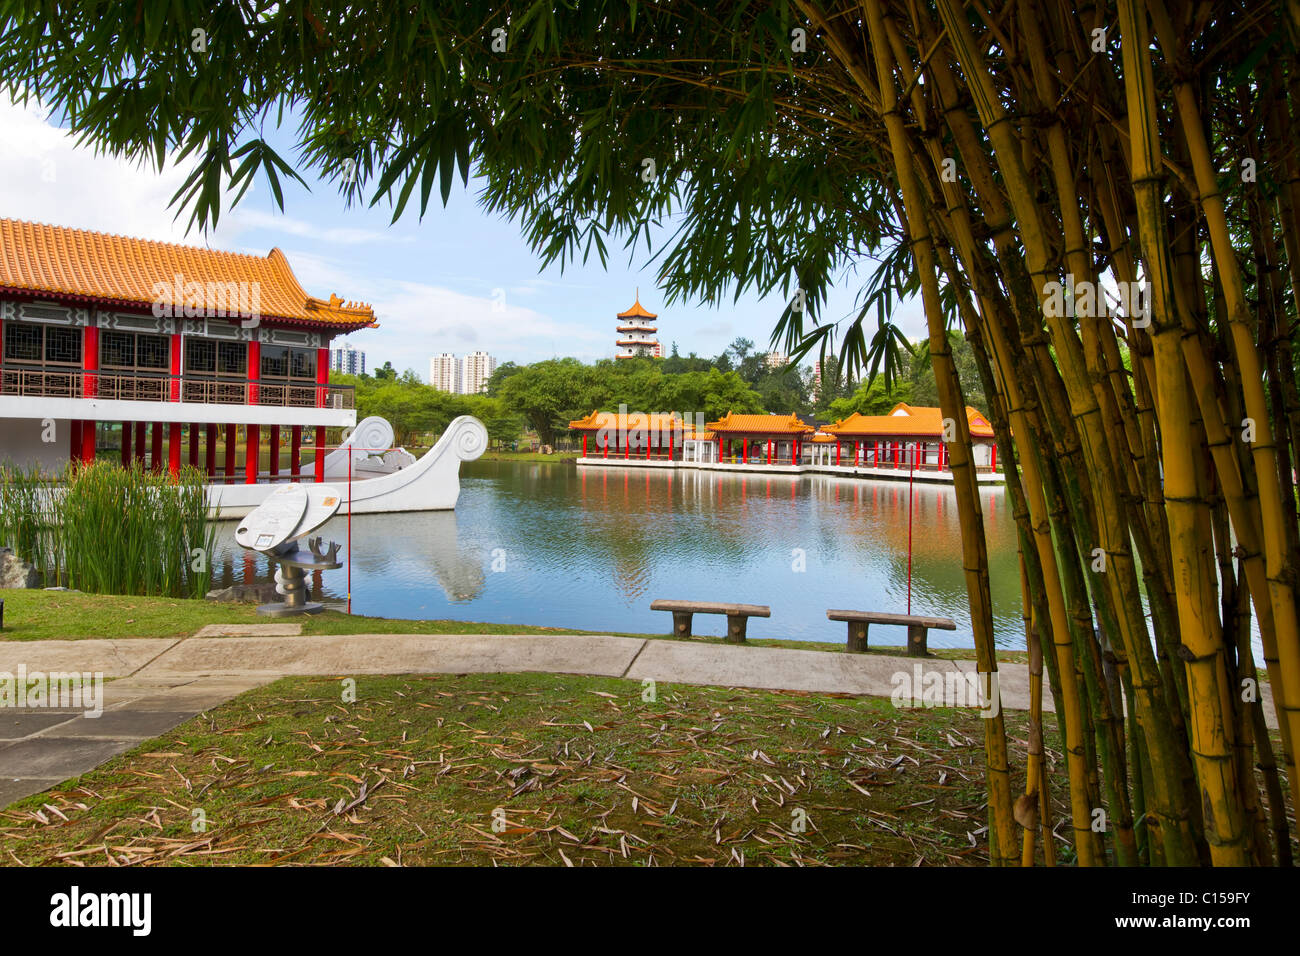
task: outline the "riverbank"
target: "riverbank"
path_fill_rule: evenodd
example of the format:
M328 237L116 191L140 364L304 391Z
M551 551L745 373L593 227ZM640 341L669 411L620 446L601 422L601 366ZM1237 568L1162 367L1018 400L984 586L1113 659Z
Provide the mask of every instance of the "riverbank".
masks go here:
M12 863L31 864L231 865L261 863L381 865L425 864L644 865L981 865L988 862L983 779L983 727L973 712L897 710L886 700L662 684L649 696L642 681L552 674L471 674L358 678L353 702L342 700L338 679L287 678L244 694L81 776L0 811L0 838ZM1013 761L1023 767L1027 717L1007 713ZM1053 789L1056 820L1067 820L1063 793ZM1049 729L1049 760L1063 760Z
M0 641L24 641L187 637L210 625L267 623L268 619L257 616L255 605L169 598L86 594L74 591L11 590L1 592L5 601L4 626L0 633ZM661 640L684 640L692 643L723 644L722 638L707 636L679 638L672 635L608 631L601 632L522 625L448 620L412 620L350 615L329 609L319 615L296 618L303 635L392 634L502 634L583 635L603 634ZM844 653L844 643L773 639L749 639L749 645ZM931 648L932 658L966 660L975 658L973 648ZM868 654L904 655L904 646L880 644L869 648ZM1028 658L1024 651L999 651L999 661L1024 664Z

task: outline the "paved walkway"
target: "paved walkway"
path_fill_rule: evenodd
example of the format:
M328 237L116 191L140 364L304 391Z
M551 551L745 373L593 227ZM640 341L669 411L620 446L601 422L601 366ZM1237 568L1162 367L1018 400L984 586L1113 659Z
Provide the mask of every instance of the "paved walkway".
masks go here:
M37 708L0 710L0 806L83 773L122 752L248 690L287 675L343 676L364 674L552 672L681 683L889 697L901 671L915 683L916 674L972 672L974 662L605 636L369 634L338 636L300 636L299 624L207 626L192 638L0 642L0 673L51 671L102 672L106 679L104 713L96 718L83 717L80 711ZM1027 711L1029 704L1027 665L1000 664L999 681L1003 709ZM1262 684L1269 726L1275 726L1271 696ZM1048 694L1043 707L1053 707Z

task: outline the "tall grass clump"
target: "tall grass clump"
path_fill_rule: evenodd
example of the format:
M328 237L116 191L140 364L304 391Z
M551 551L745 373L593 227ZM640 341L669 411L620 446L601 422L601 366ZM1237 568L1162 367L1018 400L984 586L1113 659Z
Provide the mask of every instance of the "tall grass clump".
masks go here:
M209 590L216 530L208 515L204 475L192 468L184 468L177 477L146 471L137 464L127 469L108 461L70 467L55 480L36 471L0 468L0 539L36 566L48 585L58 584L93 593L202 597Z

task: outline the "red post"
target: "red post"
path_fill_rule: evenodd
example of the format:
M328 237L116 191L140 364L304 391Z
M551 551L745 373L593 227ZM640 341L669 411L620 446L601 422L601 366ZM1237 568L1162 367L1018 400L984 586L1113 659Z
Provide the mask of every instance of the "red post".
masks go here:
M316 454L315 463L315 479L317 483L323 483L325 479L325 452L326 430L324 426L317 426L315 437L315 450Z
M188 462L190 466L196 469L199 467L199 426L195 423L190 423L188 439L189 441L189 451Z
M88 325L83 328L83 369L87 372L83 376L83 397L92 398L97 394L98 348L98 326Z
M318 348L317 353L317 380L318 386L316 400L317 407L325 407L327 403L329 375L329 348Z
M602 449L603 457L607 459L609 450L609 438L607 433L603 435Z
M582 456L585 458L587 455L587 450L588 434L584 431L582 434Z
M270 478L273 482L278 477L280 468L280 426L272 425L270 431L270 462L269 466Z
M225 457L223 479L225 483L233 483L236 464L237 426L233 424L227 424L225 435Z
M171 476L176 477L179 473L181 462L182 425L178 422L169 423L168 448L168 469Z
M146 423L142 421L135 423L135 429L134 452L135 460L140 463L142 468L144 467L146 451Z
M163 423L159 422L154 422L151 431L151 469L155 472L161 472L162 468L163 446Z
M132 429L131 424L127 422L123 422L121 432L121 461L122 467L126 468L130 466L131 458L131 445Z
M205 470L210 482L215 477L216 469L216 448L218 437L218 426L214 423L209 423L206 427Z
M842 443L837 440L836 445L836 452L835 463L838 467L841 463L841 459Z
M250 424L246 426L245 469L245 484L256 484L259 471L260 441L260 425Z
M766 444L766 457L768 466L772 463L773 441L769 440Z
M82 421L80 459L83 464L91 464L95 461L97 422L93 421Z
M260 401L260 392L257 383L260 379L260 344L256 341L249 341L247 352L247 375L249 380L248 391L248 405L258 405Z
M290 467L291 479L295 481L299 480L301 476L301 464L300 460L302 435L302 426L298 425L291 426L291 448Z
M747 437L742 439L742 463L748 464L747 449L748 451L748 440Z
M82 443L82 421L74 419L69 422L70 433L69 440L69 462L75 462L80 460Z
M181 357L182 351L181 336L178 332L170 336L170 372L171 376L170 391L170 401L178 403L181 399L181 385L180 381L181 369Z
M996 471L997 465L997 447L995 443L991 447L991 462L990 467L992 471Z
M669 437L668 460L671 461L674 459L674 451L675 437L674 433L675 429L670 428L669 433Z
M652 447L649 435L647 432L646 443L646 447L645 456L648 461L651 457L651 449Z

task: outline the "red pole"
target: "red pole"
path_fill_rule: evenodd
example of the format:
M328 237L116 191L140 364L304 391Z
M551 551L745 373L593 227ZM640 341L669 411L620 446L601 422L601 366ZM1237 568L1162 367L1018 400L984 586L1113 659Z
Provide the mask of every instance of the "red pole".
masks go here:
M585 432L583 432L582 439L582 456L585 458L587 455L587 446L588 434Z
M837 440L836 445L836 458L835 462L836 466L840 466L841 460L842 442Z
M132 429L131 424L127 422L122 422L121 452L121 464L125 468L130 467L131 457L131 445Z
M210 423L206 425L205 447L205 470L210 483L216 475L216 448L218 436L218 427L216 423Z
M270 429L270 460L269 469L271 481L275 481L279 475L280 465L280 426L274 424Z
M223 479L226 484L233 483L236 463L237 428L236 424L227 424L225 438L225 461Z
M911 615L911 596L912 562L913 518L913 501L915 456L913 452L912 461L913 468L909 474L909 489L908 528L909 532L908 539L908 582L907 613Z
M199 426L194 423L190 423L189 428L189 465L197 469L199 464Z
M155 472L161 472L162 468L163 438L163 424L160 422L154 422L152 426L151 443L151 470Z
M347 524L347 547L348 553L347 576L347 613L351 614L351 521L352 513L351 509L352 499L352 455L348 454L348 501ZM318 470L323 474L323 458L318 452L318 460L322 462L322 466Z
M91 464L95 461L97 421L92 420L82 422L80 458L83 464Z
M170 336L170 372L171 378L169 392L171 402L179 402L181 398L180 378L181 372L181 334L175 333Z
M302 433L302 426L298 425L294 425L291 429L291 447L290 470L292 480L297 481L301 475L301 464L300 460Z
M742 439L742 463L748 464L748 458L747 454L748 446L748 441L747 437Z
M83 396L89 398L95 397L97 393L97 374L99 353L98 342L98 326L88 325L83 328L83 367L87 373L83 376Z
M315 438L316 453L315 466L315 481L322 484L325 479L325 453L326 431L325 426L317 426ZM349 473L351 473L351 468L349 464Z
M173 477L178 476L181 463L181 445L182 433L181 422L171 422L168 427L168 466L169 474Z
M257 384L260 378L260 343L256 341L250 341L247 346L247 375L250 383L247 387L248 391L248 405L259 405L260 395L259 388Z
M245 469L245 484L256 484L259 472L260 442L260 425L250 424L246 426Z
M997 447L995 443L991 447L991 470L995 472L996 471L997 455Z

